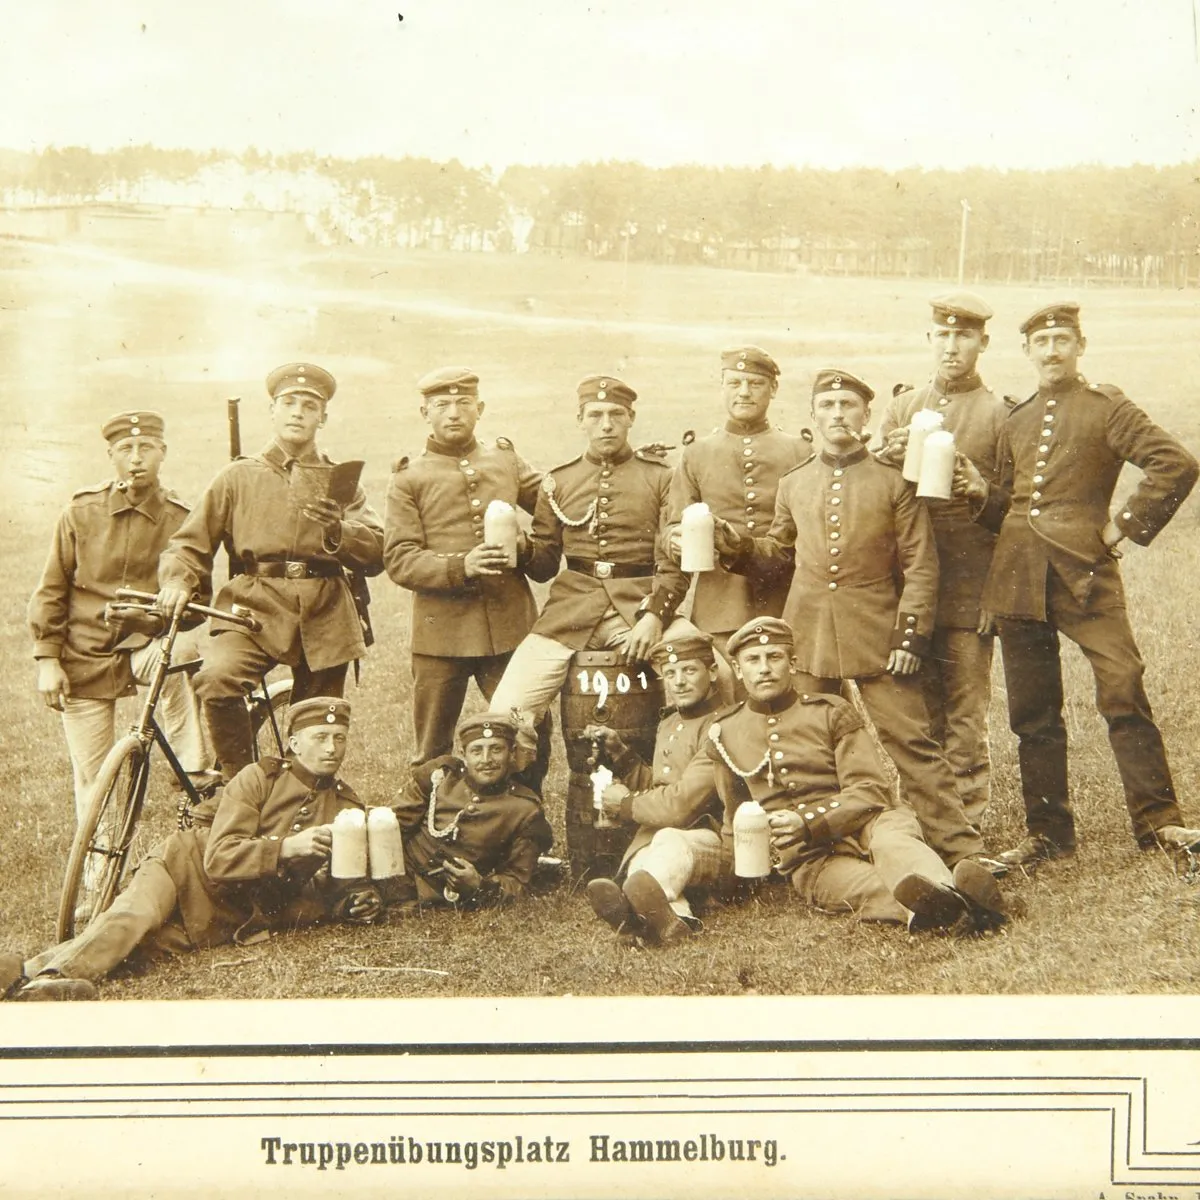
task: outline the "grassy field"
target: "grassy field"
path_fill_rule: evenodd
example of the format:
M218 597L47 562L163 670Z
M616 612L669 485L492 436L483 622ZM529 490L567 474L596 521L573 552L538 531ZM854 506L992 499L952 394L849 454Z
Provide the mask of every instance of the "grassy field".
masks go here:
M1 450L8 497L0 527L0 693L7 716L1 737L9 783L0 799L1 949L34 952L51 938L59 883L73 828L69 767L59 725L37 699L24 614L58 510L74 488L105 476L101 420L121 407L156 407L168 417L167 482L193 498L226 457L224 397L243 394L243 444L252 451L268 437L262 377L279 362L308 357L332 369L340 383L322 443L334 457L365 457L367 493L381 511L392 458L419 451L424 436L412 381L432 366L464 361L480 372L487 408L480 435L508 435L533 463L548 467L579 452L572 385L589 371L619 372L642 394L634 441L665 440L718 424L717 351L743 338L767 345L785 370L773 418L789 430L805 423L808 385L816 368L837 364L861 374L885 394L895 381L924 379L925 282L825 279L533 258L374 254L354 250L213 268L135 262L136 251L8 244L0 248L0 362L10 434ZM708 916L704 935L666 954L619 945L581 897L566 888L503 912L443 914L373 929L324 929L247 948L226 947L111 979L101 994L126 999L491 995L1192 992L1200 989L1195 935L1200 891L1161 855L1136 852L1085 665L1074 650L1067 653L1072 776L1081 838L1078 858L1008 884L1029 905L1027 920L971 942L924 937L804 911L781 887ZM1191 591L1200 581L1195 555L1198 505L1190 500L1154 547L1125 555L1125 576L1154 706L1166 735L1185 815L1200 823L1200 721L1192 693L1199 664ZM1200 360L1195 294L1092 290L1080 296L1091 347L1082 366L1092 380L1117 382L1193 449L1200 447L1200 417L1191 399ZM406 594L383 578L374 584L377 643L364 666L346 775L371 803L385 803L402 783L411 741ZM1032 388L1015 329L1021 317L1050 294L1023 288L982 287L998 314L983 372L996 391L1026 393ZM1023 833L1014 757L998 668L993 699L994 800L984 834L999 849ZM562 755L558 754L546 803L561 842ZM160 789L154 798L166 818L174 800Z

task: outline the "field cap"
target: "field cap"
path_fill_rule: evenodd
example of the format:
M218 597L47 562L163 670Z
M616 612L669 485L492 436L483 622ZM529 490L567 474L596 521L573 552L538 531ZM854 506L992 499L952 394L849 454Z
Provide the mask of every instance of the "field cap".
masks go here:
M490 711L462 718L456 728L455 737L460 746L464 747L472 741L482 738L502 738L511 746L516 740L519 725L509 713Z
M855 393L869 403L874 397L875 393L866 383L848 371L830 368L818 371L813 384L812 394L814 399L819 395L847 390Z
M428 373L419 380L417 386L422 395L427 398L441 395L477 397L478 393L479 376L469 368L464 366L450 366L436 369Z
M1081 332L1079 316L1080 308L1078 303L1071 301L1062 301L1039 309L1028 317L1020 327L1020 332L1028 337L1032 332L1053 328L1069 328L1077 333Z
M269 395L274 399L290 394L299 393L311 395L323 402L328 402L335 393L337 385L332 375L318 366L312 364L292 363L277 368L269 374L266 381Z
M590 401L616 402L632 410L637 394L629 385L612 375L588 375L577 384L577 398L580 406Z
M726 350L721 353L721 370L735 370L764 375L774 379L780 376L780 367L768 352L757 346L747 344L733 349Z
M734 658L740 650L750 645L761 645L774 644L792 647L794 643L794 634L789 624L781 619L769 617L759 617L747 622L730 637L727 643L727 653Z
M342 698L319 696L296 702L289 709L287 719L287 735L289 736L305 728L317 725L339 725L348 727L350 719L350 703Z
M978 295L965 291L957 290L938 294L930 298L933 324L950 328L982 329L987 321L994 315L992 310Z
M648 660L657 669L668 663L675 663L681 661L698 660L711 664L715 662L713 640L708 634L699 631L668 640L663 640L652 646L648 654Z
M125 412L110 417L102 427L102 435L110 445L124 438L135 436L145 436L160 439L164 437L165 424L163 416L157 412L141 410Z

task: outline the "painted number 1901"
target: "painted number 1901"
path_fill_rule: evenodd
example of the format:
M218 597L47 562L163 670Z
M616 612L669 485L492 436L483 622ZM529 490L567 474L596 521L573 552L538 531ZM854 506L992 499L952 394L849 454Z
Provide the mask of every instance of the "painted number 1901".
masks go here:
M614 689L619 694L628 694L635 681L643 692L649 689L649 679L644 671L637 672L633 679L624 671L618 672L611 684L606 673L600 670L589 671L585 670L580 671L578 675L580 690L583 694L594 694L597 699L597 707L603 706Z

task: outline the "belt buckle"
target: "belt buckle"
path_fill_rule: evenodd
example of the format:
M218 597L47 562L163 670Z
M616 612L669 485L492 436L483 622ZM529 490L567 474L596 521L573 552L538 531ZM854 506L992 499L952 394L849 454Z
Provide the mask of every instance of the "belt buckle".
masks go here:
M290 579L300 579L306 577L307 567L304 562L294 561L287 561L285 564L285 576Z
M606 579L611 577L613 570L614 564L610 562L597 560L595 564L595 577L602 579Z

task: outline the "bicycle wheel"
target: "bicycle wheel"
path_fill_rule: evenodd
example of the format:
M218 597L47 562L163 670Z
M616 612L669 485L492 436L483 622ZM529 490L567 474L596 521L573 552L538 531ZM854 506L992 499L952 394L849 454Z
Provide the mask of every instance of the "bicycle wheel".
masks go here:
M286 749L286 738L284 734L286 713L291 701L293 682L290 677L276 680L266 686L266 698L259 690L247 697L254 737L256 761L264 757L282 757Z
M134 735L127 735L116 743L105 759L92 791L92 798L87 815L78 829L72 846L60 899L56 930L59 941L68 940L85 927L112 903L123 880L131 846L140 816L146 788L148 761L143 744Z

